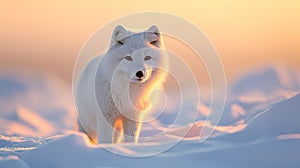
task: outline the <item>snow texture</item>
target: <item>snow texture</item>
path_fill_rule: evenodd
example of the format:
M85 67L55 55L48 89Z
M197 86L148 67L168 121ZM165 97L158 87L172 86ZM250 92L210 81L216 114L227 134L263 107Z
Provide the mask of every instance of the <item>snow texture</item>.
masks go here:
M227 102L223 115L212 136L203 142L199 141L199 133L204 127L213 129L215 127L205 123L200 116L196 122L183 125L179 125L175 128L168 128L168 124L172 121L175 114L169 111L159 120L143 127L141 136L148 136L168 129L167 134L161 134L153 141L145 141L138 144L105 144L98 145L90 144L87 137L83 134L74 131L75 115L70 88L59 79L49 74L38 74L30 71L22 72L16 71L0 72L0 167L7 168L19 167L24 168L46 168L50 167L63 168L74 168L141 167L215 167L219 168L236 167L300 167L300 121L300 80L299 71L284 67L269 65L245 73L230 84ZM178 144L166 151L150 157L131 157L119 155L111 152L112 151L130 155L135 154L138 150L147 152L165 147L177 140L180 140ZM200 115L208 111L207 102L202 102L197 109ZM183 107L188 117L194 106L193 102L190 107ZM185 130L189 130L185 137L180 137Z

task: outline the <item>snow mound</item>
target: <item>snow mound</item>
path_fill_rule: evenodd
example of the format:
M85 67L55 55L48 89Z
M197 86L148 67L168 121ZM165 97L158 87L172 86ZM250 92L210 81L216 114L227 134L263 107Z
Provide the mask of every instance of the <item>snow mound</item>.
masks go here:
M229 88L229 93L227 99L227 104L220 123L222 125L226 125L234 123L246 118L250 119L254 117L258 114L265 110L275 103L294 96L300 92L300 74L298 70L287 67L280 65L271 64L267 65L263 65L259 67L255 67L248 72L244 73L235 79L231 84Z
M144 141L138 144L105 144L95 145L90 143L86 135L72 131L74 119L71 92L65 84L58 79L50 75L31 73L27 72L20 74L13 72L0 73L0 167L14 167L29 168L52 167L62 168L103 167L213 167L221 168L232 167L299 167L300 145L300 105L299 72L288 69L283 69L273 66L269 66L245 74L234 82L228 94L229 99L219 126L215 126L201 120L194 123L189 123L185 125L179 125L175 128L167 128L164 124L173 119L165 115L162 123L157 122L147 126L142 131L142 135L147 135L168 130L167 134L161 134L153 141ZM150 157L129 157L140 153L136 152L149 152L163 149L176 141L180 141L176 145L168 150ZM203 128L216 130L206 141L200 141L199 133ZM204 101L196 110L209 111ZM194 110L195 103L182 109ZM180 137L185 130L189 130L185 137ZM189 111L186 111L186 116L189 117Z
M281 65L270 64L268 65L264 65L260 67L256 67L252 69L248 72L243 74L239 77L231 84L231 88L230 90L231 94L235 95L256 94L264 95L277 94L278 92L283 90L288 91L292 90L293 91L299 91L300 87L300 76L298 70L288 67Z
M272 106L265 111L260 113L250 120L248 121L248 125L243 131L234 133L228 136L223 137L222 140L239 141L248 141L267 138L275 138L281 135L291 135L300 133L300 124L299 120L300 116L300 105L299 107L300 99L300 94L299 94L291 98L280 102Z
M60 168L73 167L139 167L143 164L143 167L152 167L156 166L165 167L172 165L172 167L182 167L188 165L192 167L210 166L215 167L297 167L300 165L298 158L300 151L296 148L300 146L300 137L290 136L286 136L281 139L282 135L293 135L300 134L299 123L297 120L300 116L298 105L300 102L300 94L294 97L275 104L270 108L253 119L245 129L232 134L226 134L209 139L202 144L197 140L184 140L180 142L173 148L161 154L150 157L134 158L136 157L127 157L115 154L107 150L121 151L130 154L134 153L138 148L146 150L150 150L154 148L161 148L168 142L163 141L159 143L142 143L138 145L132 144L112 144L96 146L90 144L85 135L74 132L58 137L52 137L44 140L42 144L36 145L37 148L20 152L16 152L18 159L5 159L0 162L2 165L19 164L33 168L44 167L56 167ZM11 144L7 146L14 146L19 143L23 147L25 142L30 142L30 138L26 139L18 138L12 139L2 136L1 140L6 139L7 142L14 142L14 145ZM26 143L30 146L34 146L34 144ZM281 120L281 123L276 122Z
M0 73L0 122L2 123L0 127L0 133L36 136L45 136L60 133L64 130L69 130L74 128L74 109L72 101L71 91L67 85L61 80L50 74L44 73L39 73L26 70L8 70Z

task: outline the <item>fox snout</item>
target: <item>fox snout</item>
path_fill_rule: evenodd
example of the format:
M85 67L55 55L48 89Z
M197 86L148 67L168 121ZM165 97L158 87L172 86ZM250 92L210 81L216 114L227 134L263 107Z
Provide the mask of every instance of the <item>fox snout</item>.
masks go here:
M132 80L139 83L142 82L142 83L146 81L147 79L148 81L148 79L151 74L148 69L142 69L138 70L135 72L133 77Z
M135 75L137 76L135 77L139 77L137 78L142 79L144 77L145 73L144 71L137 71Z

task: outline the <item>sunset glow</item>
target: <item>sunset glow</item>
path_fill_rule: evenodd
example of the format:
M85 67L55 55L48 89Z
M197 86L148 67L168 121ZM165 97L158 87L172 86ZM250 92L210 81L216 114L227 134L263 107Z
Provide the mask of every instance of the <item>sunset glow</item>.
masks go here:
M156 5L145 5L145 1L108 1L104 3L100 1L86 2L77 2L66 0L61 1L42 2L30 1L2 1L0 7L0 12L1 28L0 35L3 39L0 43L0 64L4 66L10 65L30 67L55 72L70 82L74 63L80 49L92 33L105 24L121 16L133 13L145 11L160 11L177 15L190 21L204 31L215 46L221 56L225 66L227 75L231 78L232 75L237 75L240 71L248 68L253 65L271 61L279 62L297 67L300 63L299 57L300 51L298 44L300 44L300 13L298 12L300 5L300 1L281 1L277 0L273 1L269 0L263 1L227 1L223 0L203 1L171 1L163 1ZM179 46L172 46L175 51ZM151 25L156 23L148 23Z
M213 167L217 168L238 167L300 167L300 24L300 0L251 0L235 1L231 0L139 1L135 0L119 1L73 1L69 0L37 1L0 1L0 167L70 167L75 168L94 167L141 167L145 168L168 167Z

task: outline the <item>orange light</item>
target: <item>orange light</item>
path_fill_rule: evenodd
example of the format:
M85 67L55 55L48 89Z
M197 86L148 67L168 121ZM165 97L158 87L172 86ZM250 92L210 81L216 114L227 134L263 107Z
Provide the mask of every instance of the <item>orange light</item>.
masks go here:
M138 122L137 124L137 128L135 133L134 142L137 143L138 143L140 133L141 129L141 122ZM141 120L140 118L139 120Z
M113 140L114 143L119 143L123 142L124 132L123 124L123 120L122 118L118 118L115 122L114 125Z

